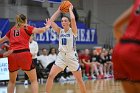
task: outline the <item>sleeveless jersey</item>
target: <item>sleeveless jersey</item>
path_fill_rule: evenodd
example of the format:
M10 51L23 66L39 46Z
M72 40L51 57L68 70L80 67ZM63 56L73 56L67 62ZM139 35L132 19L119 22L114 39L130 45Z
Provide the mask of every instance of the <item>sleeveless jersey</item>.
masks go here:
M25 49L29 49L29 40L30 38L29 33L31 35L34 28L33 26L27 26L27 33L24 28L20 28L18 31L15 26L13 27L11 27L13 28L9 30L6 34L6 35L9 39L10 45L10 50L18 50Z
M131 11L129 23L127 27L126 31L123 36L122 39L129 39L140 40L140 0L135 0L135 2L133 6L132 13Z
M59 39L59 51L61 52L65 52L66 53L74 51L76 48L76 38L73 33L71 28L68 28L70 29L66 32L65 33L64 29L62 29L60 30Z

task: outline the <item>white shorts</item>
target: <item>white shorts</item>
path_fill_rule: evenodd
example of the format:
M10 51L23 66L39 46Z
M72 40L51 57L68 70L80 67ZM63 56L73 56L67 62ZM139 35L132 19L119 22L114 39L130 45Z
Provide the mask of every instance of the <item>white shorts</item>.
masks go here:
M56 65L64 70L67 66L68 68L68 70L71 71L76 71L81 70L80 65L78 59L78 57L77 52L73 52L75 51L69 53L59 52L57 58L55 62L55 66Z

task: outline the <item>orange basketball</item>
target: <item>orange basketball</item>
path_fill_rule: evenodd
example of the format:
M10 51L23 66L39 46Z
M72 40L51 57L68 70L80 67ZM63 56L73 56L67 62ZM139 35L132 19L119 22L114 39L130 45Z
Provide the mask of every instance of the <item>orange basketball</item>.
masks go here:
M69 8L71 4L69 1L63 1L60 5L60 9L62 13L66 13L69 12Z

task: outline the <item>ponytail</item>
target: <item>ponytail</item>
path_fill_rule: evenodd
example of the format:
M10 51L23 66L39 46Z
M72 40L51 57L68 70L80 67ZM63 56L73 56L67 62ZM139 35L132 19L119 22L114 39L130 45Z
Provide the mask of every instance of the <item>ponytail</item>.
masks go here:
M16 18L16 23L18 29L21 25L21 24L25 24L27 19L25 15L21 14L19 15L17 15Z

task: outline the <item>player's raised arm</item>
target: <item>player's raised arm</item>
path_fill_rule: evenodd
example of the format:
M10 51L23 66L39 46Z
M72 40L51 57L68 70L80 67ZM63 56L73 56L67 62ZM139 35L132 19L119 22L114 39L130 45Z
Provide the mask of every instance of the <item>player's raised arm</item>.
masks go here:
M71 22L71 27L75 37L76 35L77 37L77 27L75 18L74 14L72 10L73 10L73 6L71 5L70 4L69 10Z
M60 33L60 29L62 29L54 22L61 12L59 7L57 10L52 16L50 20L52 21L51 28L52 26L53 30L57 32L58 33Z
M121 38L123 31L122 32L123 29L122 28L124 25L125 24L129 21L130 17L129 19L130 15L130 14L132 10L132 5L130 8L123 13L120 17L116 19L116 22L115 20L113 27L114 25L114 36L117 41L119 41L120 37Z

